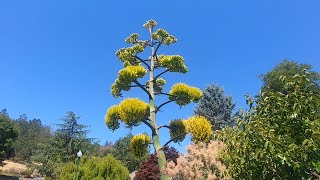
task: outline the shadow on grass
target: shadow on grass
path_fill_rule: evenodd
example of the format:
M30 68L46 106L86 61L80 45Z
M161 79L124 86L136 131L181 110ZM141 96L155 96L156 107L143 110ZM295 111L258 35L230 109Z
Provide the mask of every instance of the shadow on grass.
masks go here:
M0 175L0 180L19 180L19 178L17 177L12 176Z

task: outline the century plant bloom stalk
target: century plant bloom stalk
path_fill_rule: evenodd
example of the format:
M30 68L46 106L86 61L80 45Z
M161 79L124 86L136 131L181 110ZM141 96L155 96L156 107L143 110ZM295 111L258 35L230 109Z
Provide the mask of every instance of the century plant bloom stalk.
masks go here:
M232 178L227 175L227 170L225 165L221 161L219 157L219 152L223 149L225 145L220 141L210 141L210 144L200 143L196 144L192 144L187 147L187 151L185 155L181 156L177 159L177 164L171 161L172 162L167 163L166 167L164 172L170 176L172 180L186 179L193 180L203 180L201 179L212 180L223 179L227 180Z

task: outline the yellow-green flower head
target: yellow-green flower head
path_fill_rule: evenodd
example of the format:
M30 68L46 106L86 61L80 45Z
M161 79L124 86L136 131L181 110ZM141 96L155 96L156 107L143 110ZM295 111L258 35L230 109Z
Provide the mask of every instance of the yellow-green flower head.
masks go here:
M202 96L202 91L198 88L190 86L184 83L176 83L172 88L169 93L170 93L169 99L171 100L175 100L175 101L178 105L183 106L188 104L192 102L198 102Z
M124 82L130 82L130 83L138 78L140 78L144 77L147 72L147 70L142 66L126 66L126 67L119 71L118 76L119 81Z
M157 26L157 22L154 20L149 20L142 26L147 29L151 28L155 28L153 27Z
M138 78L142 78L147 72L147 71L143 66L137 65L135 66L129 65L119 71L118 76L118 77L115 82L111 87L111 92L113 96L117 98L118 97L122 95L121 92L122 90L126 91L130 90L131 86L130 88L131 82L132 82Z
M178 55L165 55L161 54L163 55L159 55L157 59L157 63L163 67L168 69L171 72L175 72L184 73L188 72L188 68L185 66L184 62L184 58L182 56Z
M138 42L138 39L140 35L138 33L134 33L130 35L130 36L125 39L125 41L129 44L133 44Z
M176 143L178 142L182 142L185 138L186 134L186 129L183 121L179 119L173 121L170 121L169 125L170 129L170 135L171 139L176 138L172 141Z
M177 42L177 39L173 36L168 33L168 32L163 29L159 29L154 33L152 35L152 39L157 40L163 43L164 44L169 45L173 43Z
M120 125L118 120L120 119L119 112L119 106L117 105L113 106L111 106L107 111L106 115L105 116L105 120L106 124L110 130L111 129L113 131L119 128L119 124Z
M138 157L142 157L146 154L148 149L148 145L151 141L150 137L146 134L138 134L131 139L130 146L131 151L134 155L134 156Z
M119 113L120 118L125 124L130 126L134 125L138 125L143 119L145 119L148 114L149 110L149 108L148 104L141 100L137 98L130 98L123 100L119 105L120 108Z
M187 132L191 134L193 141L199 141L206 142L210 140L210 136L212 135L212 126L211 124L205 117L201 116L194 116L189 118L185 121L184 121L186 128Z
M123 48L119 49L116 53L121 62L127 62L127 60L130 64L134 65L138 64L136 57L133 56L135 56L139 53L143 52L145 48L145 46L141 44L137 44L131 47L125 48Z

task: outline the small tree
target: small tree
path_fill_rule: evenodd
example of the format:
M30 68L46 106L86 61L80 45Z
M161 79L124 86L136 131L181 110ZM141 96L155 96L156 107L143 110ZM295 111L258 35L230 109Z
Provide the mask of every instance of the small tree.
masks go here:
M213 125L213 129L216 130L220 130L225 127L228 126L232 126L235 122L231 116L233 110L235 106L235 102L234 104L231 96L226 96L223 89L217 85L211 84L206 87L203 92L203 95L196 107L194 111L195 114L198 115L206 117L211 123Z
M187 73L188 69L184 63L184 58L179 55L158 55L159 49L162 45L169 45L177 42L177 39L163 29L153 30L157 26L157 22L153 20L149 20L143 26L149 31L150 36L150 40L140 40L137 33L131 34L125 41L134 46L126 48L121 48L116 54L125 67L118 72L118 77L115 82L111 87L111 93L116 98L122 96L122 91L128 91L133 87L139 87L148 97L148 103L136 98L129 98L124 100L118 105L113 106L108 109L105 119L108 128L114 131L119 127L119 119L129 128L140 125L142 123L146 125L151 129L152 139L146 134L141 134L132 138L130 148L136 156L143 156L147 149L148 144L152 143L158 157L158 164L161 171L165 165L166 159L159 138L159 129L165 127L169 128L172 139L165 143L165 146L172 141L178 142L183 140L183 138L187 132L191 133L194 140L203 141L208 140L212 132L210 123L204 117L194 117L189 120L179 120L173 121L169 125L158 126L156 119L157 114L163 106L171 102L175 102L180 106L184 106L192 102L196 102L200 100L202 93L198 88L192 87L182 83L175 84L172 88L169 93L163 93L163 87L167 82L160 77L167 72ZM157 106L155 97L161 95L168 96L168 101ZM149 47L151 50L151 56L148 58L141 58L140 55ZM137 78L143 78L149 72L149 79L144 83L139 82ZM164 174L162 174L162 179L169 178ZM157 71L164 68L164 70L156 75Z
M3 110L0 114L0 165L2 165L2 161L6 160L5 159L10 157L14 155L14 150L13 148L14 142L16 139L18 135L18 131L15 125L13 120L11 119L10 118L6 112L6 111Z

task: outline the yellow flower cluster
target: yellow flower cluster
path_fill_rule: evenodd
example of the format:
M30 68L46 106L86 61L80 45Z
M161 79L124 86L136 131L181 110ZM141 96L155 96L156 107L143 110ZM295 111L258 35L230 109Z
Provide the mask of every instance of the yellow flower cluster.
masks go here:
M193 116L184 121L184 124L186 127L187 132L191 134L193 141L199 141L206 142L210 140L210 136L212 135L212 128L211 124L205 117L201 116Z
M148 104L141 100L137 98L129 98L124 100L119 104L120 108L119 114L120 118L125 124L130 125L135 125L139 123L147 116L149 112L149 108Z
M114 97L118 97L121 96L121 91L123 90L127 91L130 90L130 83L138 78L140 78L144 77L147 72L147 71L144 67L139 65L137 66L133 66L129 65L131 66L127 66L118 72L118 77L115 82L111 87L111 92Z
M126 42L129 44L133 44L138 42L138 39L140 35L136 33L131 34L130 36L125 39L125 43Z
M113 106L109 108L105 117L105 121L109 129L114 130L119 128L119 124L118 120L120 120L124 123L129 126L133 126L137 125L147 116L149 112L149 108L148 104L141 100L137 98L129 98L124 100L118 105L114 106Z
M146 134L139 134L135 136L131 139L130 146L131 152L137 157L142 157L147 153L147 149L149 144L151 141L150 137Z
M173 36L168 33L168 32L163 29L159 29L154 33L152 35L152 39L157 40L164 44L169 45L173 43L176 43L177 41L177 39Z
M169 99L171 100L175 100L175 101L178 105L183 106L188 104L192 102L198 102L202 96L202 91L198 88L190 86L184 83L176 83L171 89L169 93L170 94Z
M105 120L106 124L110 130L111 129L113 131L119 128L119 124L120 125L118 120L120 119L119 112L119 106L117 105L113 105L115 106L111 106L108 110L106 115L105 116Z
M157 26L157 22L154 20L149 20L142 26L147 29L150 28L152 28L156 26Z
M162 55L164 54L157 56L157 60L156 63L157 63L163 67L168 69L171 72L177 72L184 73L188 72L188 68L185 66L184 62L184 58L182 56L178 55Z
M170 129L170 135L171 139L176 138L172 141L176 143L178 142L182 142L185 138L186 134L186 129L184 124L182 120L178 119L173 121L170 121L169 125Z
M145 48L145 46L141 44L137 44L131 47L125 48L123 48L119 49L116 53L116 54L121 61L123 62L127 62L132 65L136 65L138 64L137 59L133 56L135 56L139 53L143 52Z

